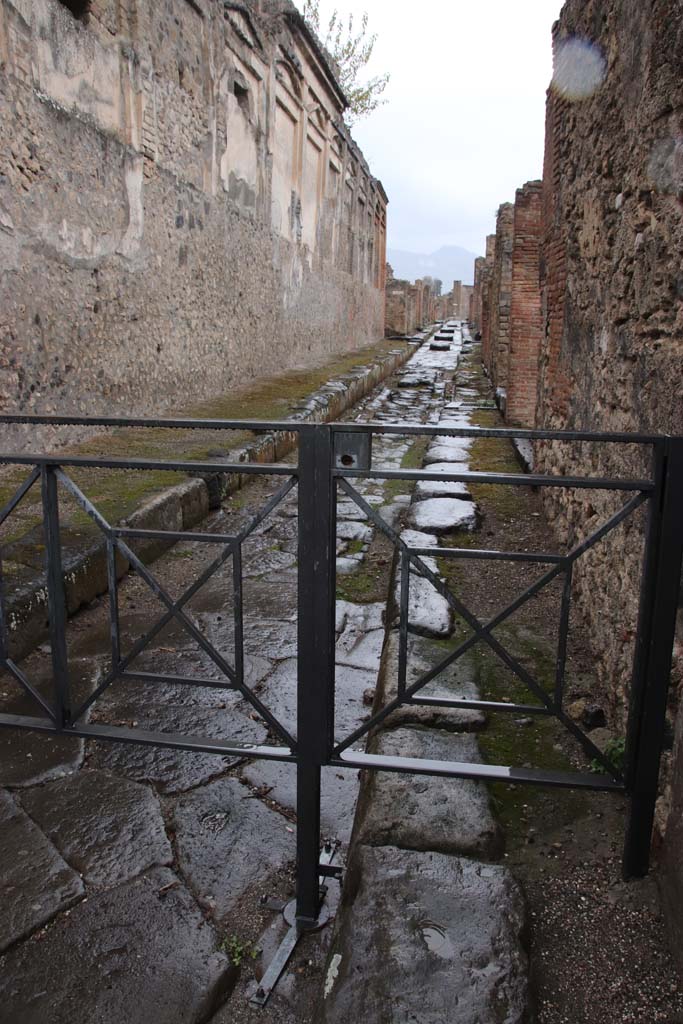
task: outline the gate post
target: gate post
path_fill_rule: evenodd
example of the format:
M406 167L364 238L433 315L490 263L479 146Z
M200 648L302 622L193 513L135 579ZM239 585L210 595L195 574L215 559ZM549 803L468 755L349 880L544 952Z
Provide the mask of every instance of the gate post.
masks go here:
M67 613L65 587L64 583L59 522L59 507L56 475L54 466L43 464L41 468L41 484L46 561L49 631L52 659L55 702L55 724L60 731L71 724L71 710L68 673L68 659L66 639Z
M644 572L642 584L627 739L626 785L631 798L627 822L623 864L625 878L644 876L648 870L662 747L683 556L683 436L662 439L655 451L655 490L650 500Z
M331 429L322 425L301 425L299 434L298 525L298 672L297 695L297 877L296 922L303 929L316 925L320 908L319 875L321 766L327 763L332 745L334 698L335 591L336 541L334 486L331 472L332 460Z

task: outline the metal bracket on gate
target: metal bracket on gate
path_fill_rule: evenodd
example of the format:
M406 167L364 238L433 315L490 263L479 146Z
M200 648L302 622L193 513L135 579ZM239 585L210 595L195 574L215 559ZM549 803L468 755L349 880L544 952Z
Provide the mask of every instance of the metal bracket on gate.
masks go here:
M325 880L331 878L341 881L342 867L332 863L337 852L337 845L326 844L321 853L319 866L320 870L321 903L317 920L309 925L304 925L296 919L296 898L284 903L267 900L264 906L282 913L283 917L289 928L274 957L263 976L254 994L249 1001L252 1005L264 1007L295 950L301 937L306 933L321 930L330 920L330 908L324 903L327 891Z
M370 470L372 465L372 434L368 432L342 432L334 432L334 462L335 468L344 469Z

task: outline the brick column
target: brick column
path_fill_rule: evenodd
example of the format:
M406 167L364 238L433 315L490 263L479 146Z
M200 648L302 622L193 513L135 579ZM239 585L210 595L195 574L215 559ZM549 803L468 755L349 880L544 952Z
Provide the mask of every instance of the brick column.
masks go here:
M532 181L517 190L514 211L514 232L512 256L512 278L510 312L510 343L507 380L506 420L512 424L533 427L536 419L536 409L539 360L541 339L540 256L542 181Z

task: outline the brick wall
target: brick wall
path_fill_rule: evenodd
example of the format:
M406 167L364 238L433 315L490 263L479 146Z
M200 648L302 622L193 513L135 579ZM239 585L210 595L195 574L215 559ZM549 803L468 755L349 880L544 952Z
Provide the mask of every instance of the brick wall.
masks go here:
M496 389L506 390L508 381L508 367L510 336L510 311L512 284L512 261L514 218L514 206L510 203L503 203L498 210L496 225L495 250L488 291L488 332L485 363Z
M481 277L481 324L482 346L482 360L488 370L491 364L491 286L495 259L496 235L488 235L486 241L486 255Z
M419 325L417 302L417 288L408 281L394 278L392 268L387 263L387 272L385 298L385 335L389 337L395 335L410 335Z
M541 333L541 306L539 276L540 267L541 213L542 181L527 182L516 194L514 212L510 317L510 342L505 419L508 423L530 427L535 425Z
M474 282L471 295L469 314L469 318L475 331L481 332L482 314L482 277L486 263L485 258L480 257L475 260L474 267Z

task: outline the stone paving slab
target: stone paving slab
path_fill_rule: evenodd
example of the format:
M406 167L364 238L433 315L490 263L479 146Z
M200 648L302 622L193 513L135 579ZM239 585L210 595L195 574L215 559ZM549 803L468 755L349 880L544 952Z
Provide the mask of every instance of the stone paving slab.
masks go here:
M201 904L222 918L228 914L246 889L293 860L295 853L295 830L291 822L253 796L248 788L233 778L225 778L190 793L178 800L171 811L170 824L175 834L175 845L179 869Z
M17 788L33 786L65 775L78 769L83 762L85 745L83 740L70 737L64 738L42 733L33 733L21 730L2 729L0 733L0 785ZM26 710L17 712L13 708L6 713L27 714ZM35 704L28 713L35 715Z
M372 846L390 845L413 850L427 850L476 856L493 859L502 853L502 834L492 815L486 785L474 781L377 771L371 774L364 795L357 840ZM477 739L472 734L460 734L412 726L384 730L374 737L369 747L370 753L432 760L481 763Z
M82 876L89 889L110 888L134 877L154 865L171 865L173 857L157 798L149 788L102 772L84 770L26 793L22 798L24 808L55 845L62 855Z
M239 762L239 757L193 752L128 743L96 741L89 746L88 765L140 782L154 784L162 793L177 793L208 782ZM129 725L134 721L139 729L213 738L232 739L240 742L262 744L268 734L262 724L248 717L249 710L245 705L244 714L235 715L234 710L158 704L154 707L132 704L117 706L117 723Z
M350 839L359 791L359 770L325 766L322 770L321 793L321 823L325 839L337 839L346 844ZM242 770L241 775L252 786L259 788L266 797L273 800L283 807L295 812L297 800L296 785L296 765L265 761L252 761Z
M507 869L440 854L358 846L347 877L346 890L329 957L321 1004L315 1019L320 1024L346 1024L363 1021L369 1024L530 1024L532 1018L527 972L527 957L521 939L526 920L522 893Z
M337 665L336 674L335 704L336 734L339 739L344 735L351 732L369 716L369 710L364 701L364 695L368 689L374 689L377 673L345 665ZM293 658L280 663L262 687L259 696L264 704L277 719L295 737L297 729L297 661Z
M76 872L66 863L52 844L17 804L8 792L0 790L0 863L2 867L0 878L0 953L47 922L53 915L77 902L84 893L83 883Z
M212 927L206 922L193 899L171 871L162 868L85 901L50 927L39 942L24 943L7 954L0 963L0 1004L4 1021L14 1024L206 1024L233 987L238 973L224 954L216 951L217 937Z

